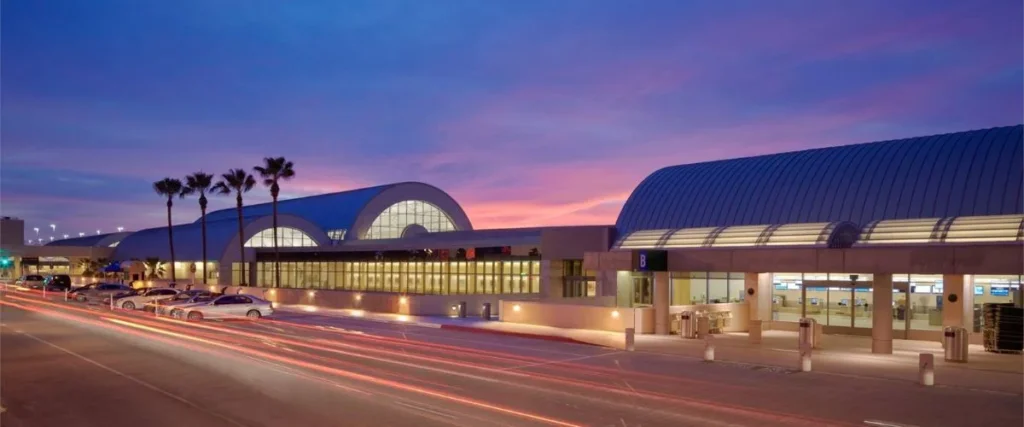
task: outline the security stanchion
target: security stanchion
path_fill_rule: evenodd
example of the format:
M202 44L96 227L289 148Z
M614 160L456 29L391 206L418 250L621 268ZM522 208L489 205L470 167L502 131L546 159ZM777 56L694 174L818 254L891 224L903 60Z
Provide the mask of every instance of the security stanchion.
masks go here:
M66 302L68 301L68 297L69 291L66 289L64 293L64 301Z
M625 328L625 351L635 351L635 328Z

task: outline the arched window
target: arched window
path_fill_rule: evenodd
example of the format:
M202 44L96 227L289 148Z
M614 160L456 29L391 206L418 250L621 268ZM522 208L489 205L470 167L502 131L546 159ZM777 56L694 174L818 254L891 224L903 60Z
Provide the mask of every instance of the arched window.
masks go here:
M291 227L277 227L278 247L304 247L317 246L317 243L312 238L302 231ZM268 228L256 234L245 243L244 247L274 247L274 236L272 228Z
M425 230L431 233L435 232L456 231L455 225L446 213L436 206L428 202L417 200L408 200L393 204L387 208L374 220L366 233L364 239L387 239L400 238L406 235L416 234Z

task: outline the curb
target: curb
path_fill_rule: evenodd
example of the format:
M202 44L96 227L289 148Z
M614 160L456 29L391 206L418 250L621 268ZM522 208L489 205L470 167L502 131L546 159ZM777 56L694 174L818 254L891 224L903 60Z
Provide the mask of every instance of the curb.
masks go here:
M441 324L440 329L452 330L465 332L509 336L531 339L586 345L600 347L606 347L606 346L579 340L568 337L553 335L546 335L506 331L484 328L473 327L460 325Z
M295 314L302 314L327 317L332 318L338 318L360 320L381 323L412 326L422 327L426 328L439 329L443 325L431 323L408 321L403 321L395 319L385 319L362 316L355 316L338 313L307 312L303 310L290 307L275 308L275 310Z

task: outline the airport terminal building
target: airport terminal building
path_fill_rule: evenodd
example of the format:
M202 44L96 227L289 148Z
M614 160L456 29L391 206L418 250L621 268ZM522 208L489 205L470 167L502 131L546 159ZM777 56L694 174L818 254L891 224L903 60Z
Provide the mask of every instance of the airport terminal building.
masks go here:
M454 302L493 303L506 321L613 330L636 326L640 332L670 333L674 313L693 310L708 312L720 330L759 332L766 329L795 329L797 318L812 317L830 333L872 335L876 352L891 352L891 339L937 339L943 326L976 327L981 302L1011 302L1019 293L1024 257L1024 142L1021 125L668 167L652 173L635 188L614 225L475 230L459 203L441 189L422 183L408 182L281 201L279 207L281 282L275 290L270 204L245 206L240 237L237 213L233 208L207 214L207 266L203 266L200 222L174 226L178 282L248 285L279 301L417 314L447 314ZM169 259L166 227L59 241L43 246L12 247L21 272L60 268L61 257L71 271L76 257L106 258L116 261Z

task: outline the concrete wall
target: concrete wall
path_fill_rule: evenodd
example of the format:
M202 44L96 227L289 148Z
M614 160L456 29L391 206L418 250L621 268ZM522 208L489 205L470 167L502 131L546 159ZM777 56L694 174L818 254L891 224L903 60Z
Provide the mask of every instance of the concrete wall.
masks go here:
M519 323L562 328L599 330L617 332L622 332L627 328L636 326L639 334L649 329L649 333L653 333L653 310L647 309L636 309L579 305L555 304L544 302L529 302L501 301L500 320L504 322Z
M358 309L374 312L391 313L425 316L446 316L454 313L452 307L463 301L467 303L467 316L479 316L484 302L492 303L492 314L497 314L500 299L529 301L537 297L526 294L521 296L513 295L403 295L392 293L362 292L319 290L248 287L237 287L233 286L228 288L228 293L252 294L274 302L285 304L295 304L314 305L327 308Z

